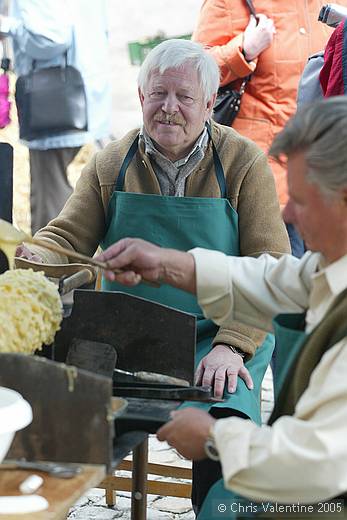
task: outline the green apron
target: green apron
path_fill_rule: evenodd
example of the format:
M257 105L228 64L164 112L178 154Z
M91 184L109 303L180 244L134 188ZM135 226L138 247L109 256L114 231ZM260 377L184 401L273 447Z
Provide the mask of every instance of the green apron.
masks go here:
M295 360L299 353L307 336L303 330L305 322L305 313L303 314L279 314L273 321L273 325L276 341L276 361L274 371L274 380L276 381L275 396L275 400L278 395L292 364ZM226 518L230 519L245 518L245 515L238 515L236 511L247 511L247 518L262 516L261 504L236 494L224 487L223 479L219 479L211 488L203 504L203 506L198 516L198 520L209 520ZM225 504L226 508L226 512L219 512L218 507L221 504Z
M124 192L124 180L127 168L138 150L138 135L130 148L122 164L114 191L111 197L108 210L107 232L100 246L105 249L117 241L125 237L138 237L164 247L185 251L197 247L220 251L226 254L239 256L238 216L226 197L226 184L222 166L214 145L213 150L214 167L221 193L221 198L178 197ZM102 279L102 290L122 291L193 314L197 317L197 341L196 364L211 350L213 340L218 330L217 326L210 320L205 319L195 296L165 284L157 289L144 284L128 288L116 283ZM248 390L243 380L239 378L237 390L234 394L224 393L226 401L215 406L240 410L253 420L260 423L260 392L261 382L272 355L274 340L272 335L268 335L262 347L257 349L256 355L246 364L254 383L254 390ZM188 406L195 406L209 410L211 405L207 403L188 402Z

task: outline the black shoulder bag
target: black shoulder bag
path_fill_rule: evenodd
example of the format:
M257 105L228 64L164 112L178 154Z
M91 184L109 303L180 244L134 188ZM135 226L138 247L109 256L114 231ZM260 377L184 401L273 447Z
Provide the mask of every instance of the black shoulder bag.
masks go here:
M34 139L54 136L79 131L84 131L88 130L87 109L87 103L84 83L80 71L67 63L67 53L65 53L65 65L36 69L36 61L33 62L33 68L28 74L17 77L15 97L17 107L20 132L20 138L29 141Z
M231 126L237 115L240 109L241 99L251 75L244 78L239 89L233 88L234 82L232 82L224 86L219 88L214 106L213 118L216 122L227 126ZM251 14L256 18L256 12L252 0L245 0Z

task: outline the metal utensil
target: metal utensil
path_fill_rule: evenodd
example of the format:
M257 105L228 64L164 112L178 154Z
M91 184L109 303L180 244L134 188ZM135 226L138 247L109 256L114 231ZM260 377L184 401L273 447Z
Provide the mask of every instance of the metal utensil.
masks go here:
M138 381L144 381L153 383L157 383L187 387L189 386L189 382L183 379L178 378L162 374L155 373L151 372L141 371L135 372L131 372L115 368L114 372L117 381L117 375L126 376L126 379L132 379Z
M216 403L217 402L223 402L223 399L213 397L213 392L212 387L208 386L190 387L185 387L152 385L146 386L140 383L121 383L113 388L116 395L125 397L128 401L132 398L178 401L195 401Z
M18 460L8 461L15 469L26 469L40 471L45 472L49 474L58 478L72 478L81 473L83 469L79 466L55 463L53 462L33 462L22 459Z

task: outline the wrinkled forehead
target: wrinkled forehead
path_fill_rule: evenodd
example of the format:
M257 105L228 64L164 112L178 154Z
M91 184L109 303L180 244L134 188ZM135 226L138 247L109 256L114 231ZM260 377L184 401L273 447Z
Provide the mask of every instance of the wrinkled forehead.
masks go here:
M147 78L145 88L156 86L171 87L179 87L185 89L197 91L202 91L202 89L199 72L190 63L186 63L178 67L156 68L151 70Z

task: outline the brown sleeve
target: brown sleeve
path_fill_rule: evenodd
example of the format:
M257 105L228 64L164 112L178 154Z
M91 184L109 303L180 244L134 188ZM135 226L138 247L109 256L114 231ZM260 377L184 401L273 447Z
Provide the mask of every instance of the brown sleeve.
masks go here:
M282 217L276 192L274 178L269 166L264 152L259 152L250 166L240 185L237 203L237 210L239 218L240 250L240 256L258 256L264 253L268 253L276 257L280 256L291 251L288 237Z
M265 332L237 321L233 321L230 329L220 327L218 332L214 338L213 345L224 343L241 349L246 355L246 361L252 358L256 350L263 342L266 336Z

